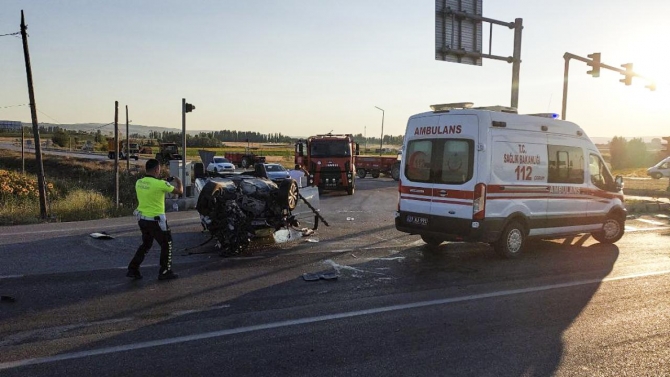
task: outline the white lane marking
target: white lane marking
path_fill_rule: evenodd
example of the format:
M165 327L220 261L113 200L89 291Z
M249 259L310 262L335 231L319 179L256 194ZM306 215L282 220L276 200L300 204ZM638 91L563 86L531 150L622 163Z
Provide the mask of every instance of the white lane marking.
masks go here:
M156 347L227 336L258 331L337 320L390 312L471 301L558 289L575 287L585 285L598 284L615 281L670 274L670 270L661 271L599 279L592 279L534 287L508 290L450 298L416 302L414 303L387 306L341 313L295 319L215 331L210 332L129 344L103 348L92 350L67 353L46 357L26 359L0 363L0 371L18 367L68 360Z
M10 236L25 235L44 234L49 233L70 232L74 232L90 230L98 230L102 228L107 229L114 228L129 227L136 226L135 221L131 221L126 224L108 225L104 225L87 227L72 229L63 229L41 230L32 230L23 232L5 233L0 233L0 236ZM170 225L177 223L187 222L189 221L198 220L200 219L195 217L193 218L187 218L183 219L169 220Z
M0 276L0 280L5 279L9 279L22 278L26 275L3 275L5 276Z
M173 316L180 316L189 314L205 312L218 310L228 308L232 305L224 304L226 305L222 305L198 309L185 310L179 311L172 313Z
M638 221L654 225L661 226L666 225L666 223L658 221L646 219L640 218L634 220Z

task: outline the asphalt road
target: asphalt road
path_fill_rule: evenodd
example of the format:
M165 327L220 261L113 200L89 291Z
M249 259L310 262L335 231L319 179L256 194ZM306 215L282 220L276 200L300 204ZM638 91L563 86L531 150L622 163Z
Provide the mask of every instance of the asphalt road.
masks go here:
M315 235L281 245L258 245L240 258L219 258L211 243L198 247L208 237L201 232L195 211L171 213L169 218L178 250L174 256L175 269L182 277L170 282L157 282L158 248L154 246L143 266L144 280L129 281L124 270L140 239L133 218L0 228L0 294L14 296L15 302L0 302L0 376L118 376L122 375L227 376L390 376L661 376L670 374L670 224L667 217L647 215L627 221L628 233L615 245L602 245L587 237L530 243L526 254L516 260L500 260L488 245L452 243L429 249L419 238L394 231L393 218L397 197L397 183L387 178L359 180L355 195L329 194L321 198L322 213L332 226L321 226ZM320 273L338 271L338 280L305 282L301 277L306 272ZM112 240L95 240L87 234L104 230L116 237Z

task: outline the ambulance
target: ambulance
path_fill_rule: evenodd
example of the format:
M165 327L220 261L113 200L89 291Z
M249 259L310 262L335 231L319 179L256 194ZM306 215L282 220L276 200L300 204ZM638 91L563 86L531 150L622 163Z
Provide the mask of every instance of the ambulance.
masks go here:
M514 108L498 106L474 108L471 102L430 106L434 110L409 117L404 140L399 185L399 198L395 221L396 230L419 235L429 245L436 246L445 241L489 242L502 257L515 258L521 253L528 238L556 238L589 233L600 243L614 243L623 236L626 217L622 177L613 178L599 151L580 127L573 123L556 119L556 114L519 115Z

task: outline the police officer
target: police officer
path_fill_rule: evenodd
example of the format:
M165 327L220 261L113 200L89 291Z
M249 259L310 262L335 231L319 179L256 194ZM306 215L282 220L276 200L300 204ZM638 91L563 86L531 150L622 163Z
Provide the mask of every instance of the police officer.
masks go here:
M160 266L158 280L169 280L179 277L172 270L172 236L166 220L165 211L165 193L182 194L183 188L181 180L177 177L171 177L166 181L159 179L160 169L160 162L155 159L149 159L145 166L146 173L145 177L137 181L135 186L138 202L138 206L135 212L142 235L142 241L128 267L127 277L138 279L142 278L139 268L155 239L161 247ZM169 182L174 182L174 186Z

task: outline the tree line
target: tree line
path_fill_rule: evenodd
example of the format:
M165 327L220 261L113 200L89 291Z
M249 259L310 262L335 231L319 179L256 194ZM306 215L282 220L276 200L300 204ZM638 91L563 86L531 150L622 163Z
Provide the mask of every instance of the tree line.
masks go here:
M660 160L668 154L668 150L658 152L648 151L647 145L642 138L635 138L628 140L623 137L615 136L608 144L609 148L610 162L612 169L639 168L652 166L655 163Z

